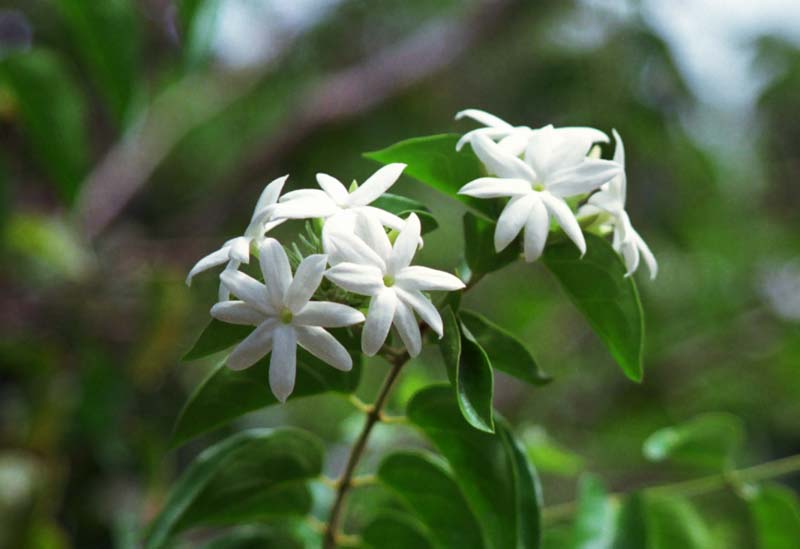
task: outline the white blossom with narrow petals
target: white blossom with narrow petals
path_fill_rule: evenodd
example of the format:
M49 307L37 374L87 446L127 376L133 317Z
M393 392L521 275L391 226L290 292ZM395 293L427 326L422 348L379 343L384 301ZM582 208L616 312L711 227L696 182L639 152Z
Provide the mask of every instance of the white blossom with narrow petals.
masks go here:
M412 357L421 352L422 339L417 316L432 328L441 339L443 332L442 319L436 307L422 292L429 291L452 291L464 288L463 282L452 274L422 266L412 266L411 262L417 250L421 228L419 218L412 212L404 223L394 243L391 243L383 227L373 216L357 215L353 233L337 232L330 234L330 241L335 246L340 259L324 274L328 279L345 290L371 298L362 334L362 351L369 356L373 356L380 350L388 335L390 328L394 325L404 345Z
M617 131L613 130L616 145L613 160L624 169L619 175L601 187L600 191L590 196L586 204L579 209L578 217L588 217L598 215L602 218L601 226L613 232L612 244L615 250L623 256L627 269L626 276L631 276L637 269L642 258L646 264L652 280L656 277L658 268L657 262L651 250L633 227L625 208L627 179L624 171L625 157L624 145L621 137Z
M483 134L476 134L471 139L474 152L485 166L490 176L477 179L460 188L459 194L480 198L511 198L498 218L494 239L495 248L499 252L505 248L524 230L523 247L525 260L529 262L539 259L545 246L552 218L584 254L587 249L580 225L565 199L574 196L591 192L620 174L622 169L616 162L587 157L596 137L593 133L579 128L557 128L547 126L531 132L522 158L515 156Z
M275 179L269 183L262 192L258 200L249 224L243 235L227 241L221 248L204 257L197 262L187 275L186 284L190 286L194 276L202 272L223 264L227 263L225 271L236 271L242 263L249 264L251 245L258 246L268 232L285 221L285 219L274 218L269 208L277 202L284 185L289 175ZM219 300L227 300L230 294L223 282L220 286Z
M365 321L364 315L356 309L339 303L310 301L321 281L327 265L327 256L322 254L311 255L302 260L293 277L286 253L276 239L266 238L259 247L259 261L265 284L261 283L244 273L234 270L225 270L221 276L224 283L239 300L222 301L211 308L212 317L228 323L256 326L252 333L236 347L227 359L227 364L231 369L240 370L251 366L271 351L269 378L270 389L279 401L284 403L294 388L296 370L296 354L298 345L321 360L342 371L349 371L352 367L352 359L343 345L325 329L352 325Z

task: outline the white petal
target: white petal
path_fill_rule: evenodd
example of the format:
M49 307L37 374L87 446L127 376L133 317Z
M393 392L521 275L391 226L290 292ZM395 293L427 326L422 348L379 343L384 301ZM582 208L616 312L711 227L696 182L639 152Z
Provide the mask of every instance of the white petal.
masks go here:
M534 261L540 257L544 249L549 232L550 220L548 212L541 200L537 199L530 207L529 214L525 225L524 242L524 256L526 261L530 262Z
M227 366L234 370L241 370L251 366L271 351L273 340L273 333L277 324L276 320L271 318L266 320L261 324L237 346L229 356L226 362Z
M243 301L225 301L216 304L211 308L210 313L213 318L232 324L258 326L267 318L265 314Z
M190 286L192 281L193 277L200 273L225 263L230 259L230 246L223 246L223 247L200 259L193 267L187 276L186 281L187 286Z
M379 257L383 260L384 264L388 264L392 249L392 245L382 223L379 221L378 217L372 214L370 210L359 208L355 222L354 233L366 243L368 247L376 252ZM375 210L378 208L371 208Z
M399 287L397 290L398 297L408 305L412 307L423 321L430 326L440 339L443 335L443 325L441 317L438 311L431 301L418 291L407 291Z
M372 298L367 315L362 334L362 351L368 356L373 356L379 351L386 339L393 320L397 304L397 298L394 290L388 288L379 292Z
M330 197L322 191L306 190L307 194L301 198L292 198L269 208L274 218L300 219L321 218L328 217L341 210ZM286 198L293 193L289 193L282 198ZM312 195L310 193L319 193Z
M395 277L395 284L409 290L440 291L452 291L464 288L464 284L458 277L446 272L422 266L410 266L399 271Z
M343 261L373 266L382 271L386 271L386 262L382 259L378 253L371 248L360 238L351 233L347 233L335 231L326 234L325 240L335 249L328 253L336 258L331 257L331 263L338 263Z
M467 142L471 143L475 136L480 134L492 139L501 139L507 136L511 130L504 128L495 128L487 127L485 128L479 128L465 133L459 140L456 145L456 151L460 151Z
M410 307L401 300L398 300L394 318L394 324L410 356L413 357L419 355L422 345L421 333L416 319Z
M374 201L390 188L397 181L407 164L397 163L393 163L382 167L371 176L353 192L349 196L349 204L352 206L364 206Z
M582 255L586 253L586 246L584 237L581 229L574 214L564 200L547 192L539 193L548 211L561 227L569 238L576 244Z
M280 204L284 204L295 201L309 199L330 200L330 196L322 190L318 189L301 188L284 194L280 199Z
M510 154L483 134L477 134L472 140L471 144L475 153L487 169L490 174L505 178L513 178L531 181L537 179L533 169L520 159Z
M407 219L395 242L387 265L388 273L394 275L404 268L408 267L416 252L420 237L421 231L421 225L419 219L416 214L411 213Z
M322 254L316 254L305 257L297 267L294 278L291 282L286 292L285 301L286 306L294 313L300 311L310 300L322 280L327 264L327 256Z
M636 244L649 270L651 279L655 279L658 273L658 267L656 259L649 247L644 241L639 234L634 231Z
M465 109L456 114L455 119L458 120L467 117L487 126L508 129L513 129L512 125L508 123L496 116L485 111L477 109Z
M587 152L591 144L600 142L607 143L609 142L609 137L603 131L591 127L570 126L557 128L556 131L559 135L567 137L570 139L578 139L587 143Z
M344 206L348 201L348 192L345 186L337 179L325 173L319 173L315 176L319 185L339 206Z
M268 184L262 192L258 200L254 210L252 220L255 220L267 207L276 203L285 183L288 178L288 174L284 176L277 178Z
M361 312L353 308L343 304L332 302L321 302L316 301L308 303L298 312L294 315L293 320L295 324L307 326L334 327L341 327L353 325L364 321L365 317Z
M230 241L231 248L230 257L238 262L248 264L250 255L250 244L253 238L245 237L239 237Z
M553 172L551 177L546 181L547 189L557 196L566 197L587 193L610 181L621 174L621 167L613 161L592 159L588 158L576 166L559 170Z
M343 262L336 265L325 272L325 277L338 286L346 290L357 294L370 296L374 295L380 291L385 287L383 280L383 272L376 267L369 265L364 265L347 262Z
M592 205L609 213L615 214L616 213L624 208L624 202L622 202L616 194L609 190L607 191L600 191L590 196L588 200L588 204Z
M382 225L391 229L400 230L404 223L403 219L396 215L383 209L371 206L358 207L357 212L366 212L368 215L372 215L377 218Z
M529 215L532 203L540 201L533 191L525 195L514 197L510 200L501 213L497 221L494 236L494 245L497 252L504 250L516 237L524 226Z
M515 196L529 193L532 188L530 182L520 179L510 179L504 178L484 177L472 181L463 186L457 193L478 198L493 198Z
M284 403L293 390L296 374L296 368L297 338L294 327L279 323L274 329L272 351L269 370L269 382L271 390L278 400Z
M625 163L625 152L624 145L622 139L620 135L616 129L612 129L616 144L613 159L613 161L619 164L624 167Z
M298 326L296 329L297 340L300 345L310 353L326 363L339 370L348 371L352 370L352 358L342 344L332 335L321 327Z
M268 299L267 291L264 285L248 275L239 271L226 269L220 276L223 283L233 294L251 305L268 314L275 311Z
M278 241L272 238L266 238L259 248L259 260L266 287L267 292L270 302L276 310L280 310L286 303L285 301L287 290L292 281L292 274L290 265L285 251Z
M525 151L532 131L528 128L516 128L500 141L498 145L513 156L521 156Z
M552 125L548 125L531 132L525 154L525 160L533 169L536 173L539 180L544 180L548 176L551 164L552 154L554 145L557 138Z

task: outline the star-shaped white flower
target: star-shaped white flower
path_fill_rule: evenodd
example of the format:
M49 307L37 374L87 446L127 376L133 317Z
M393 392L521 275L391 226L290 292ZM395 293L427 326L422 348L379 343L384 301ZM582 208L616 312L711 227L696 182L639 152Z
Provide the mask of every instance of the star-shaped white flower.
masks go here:
M618 175L622 169L616 162L586 157L593 142L591 135L585 132L561 132L550 125L531 132L525 152L524 160L508 152L483 134L477 134L472 139L473 150L493 177L478 178L461 188L458 193L478 198L510 197L498 220L494 237L495 248L498 252L506 248L524 228L524 258L529 262L536 260L543 251L549 231L552 217L583 254L586 249L585 239L575 216L564 198L591 192Z
M226 270L237 270L242 263L249 264L251 244L255 241L256 247L268 232L285 221L285 219L278 219L271 215L270 207L276 203L288 176L288 175L276 179L269 183L262 192L254 210L250 223L245 231L244 235L227 241L222 247L199 260L190 271L186 279L186 284L190 286L194 276L202 272L227 262ZM223 282L220 286L220 300L226 300L230 295Z
M411 357L418 355L422 345L420 328L414 312L442 338L443 332L442 319L436 308L422 292L442 290L451 291L464 288L463 282L455 276L445 272L421 266L410 266L416 252L421 230L419 218L412 212L404 223L393 245L382 226L374 217L358 215L353 233L332 232L331 239L343 260L328 270L324 276L347 291L371 297L370 303L362 335L362 350L366 355L373 356L378 352L386 339L393 323Z
M322 254L308 256L299 265L293 278L286 252L275 239L267 238L259 246L259 262L266 285L239 271L227 270L220 275L224 283L239 300L219 302L212 307L211 314L214 318L230 323L256 326L255 330L237 346L227 359L227 366L236 370L247 368L270 352L269 381L272 392L283 403L291 393L295 382L297 345L339 370L348 371L352 368L352 359L343 345L324 328L341 327L363 322L365 318L362 313L346 305L330 302L309 301L321 282L327 263L327 256Z
M612 244L615 250L623 256L627 269L626 276L630 276L639 267L640 259L644 259L650 273L651 279L656 277L658 268L656 259L650 249L632 225L625 209L626 197L626 176L624 171L625 157L624 145L621 137L616 130L613 130L616 145L613 160L624 169L619 175L601 187L600 191L590 196L587 202L578 212L578 217L587 217L597 215L604 216L603 225L614 233Z

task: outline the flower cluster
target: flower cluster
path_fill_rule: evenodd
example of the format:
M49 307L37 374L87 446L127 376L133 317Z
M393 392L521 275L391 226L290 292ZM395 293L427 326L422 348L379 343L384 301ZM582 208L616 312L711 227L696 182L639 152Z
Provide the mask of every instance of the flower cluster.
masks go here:
M245 234L226 242L223 247L200 260L188 274L187 285L197 273L227 263L220 277L220 301L211 308L211 316L224 322L254 326L254 330L230 354L226 364L233 369L247 369L270 352L269 379L271 390L280 401L285 401L294 388L298 346L335 368L346 371L352 369L352 359L347 350L326 328L347 327L363 323L361 347L364 354L374 356L383 346L393 324L410 356L416 356L421 351L422 334L417 316L442 338L442 318L424 291L451 291L464 288L463 282L452 274L411 264L418 247L422 245L421 226L418 217L412 213L405 219L370 205L394 184L405 168L405 164L390 164L380 169L360 186L354 184L349 191L340 181L326 174L317 174L318 189L303 189L280 195L287 177L279 178L267 185L260 198ZM293 274L287 253L278 241L267 236L268 231L289 219L322 219L322 252L303 257ZM324 278L349 293L370 298L366 315L352 306L363 297L344 303L316 299ZM264 283L240 271L241 264L249 264L251 251L257 254ZM395 236L393 243L386 229Z
M509 198L497 221L493 242L497 251L503 250L523 231L523 255L528 263L538 259L543 252L553 221L559 226L583 254L587 250L581 224L597 226L604 233L613 231L613 247L623 256L629 276L636 270L642 257L654 278L657 272L657 264L653 255L639 234L635 231L625 210L626 177L624 170L624 148L620 135L614 130L616 145L613 161L596 158L594 144L610 141L606 134L594 128L584 127L568 127L556 128L551 125L536 129L525 126L514 126L484 111L470 109L458 113L456 118L470 117L485 126L466 133L457 143L457 150L469 143L489 175L469 182L458 193L482 199ZM576 213L570 205L586 200Z

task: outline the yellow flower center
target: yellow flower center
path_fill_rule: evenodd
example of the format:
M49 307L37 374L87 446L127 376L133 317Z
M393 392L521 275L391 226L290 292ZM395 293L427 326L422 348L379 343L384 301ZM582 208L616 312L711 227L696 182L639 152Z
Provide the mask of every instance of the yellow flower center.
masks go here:
M384 284L386 287L390 287L394 285L395 281L394 277L388 274L383 277L383 280Z
M280 311L279 318L282 323L287 325L291 323L293 319L293 315L291 311L287 308L285 308Z

